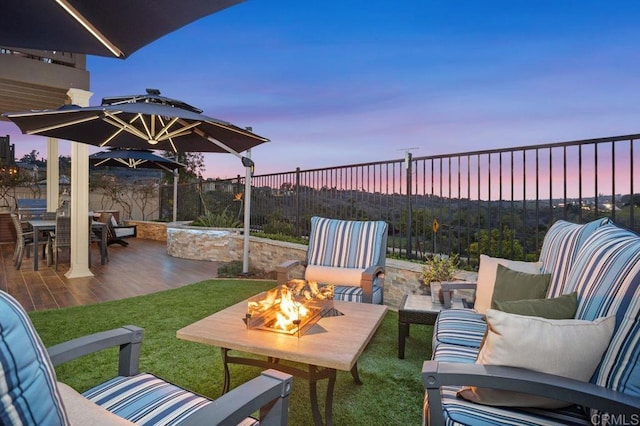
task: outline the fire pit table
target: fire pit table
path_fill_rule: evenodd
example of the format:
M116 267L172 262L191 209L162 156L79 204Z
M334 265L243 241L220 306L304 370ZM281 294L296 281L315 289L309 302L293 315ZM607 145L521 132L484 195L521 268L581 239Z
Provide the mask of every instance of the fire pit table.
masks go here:
M318 404L316 382L328 378L325 408L325 420L327 425L332 425L332 412L333 390L336 379L336 370L350 371L356 382L361 383L357 370L357 361L382 321L386 311L387 306L339 301L333 301L333 309L337 315L322 317L302 335L281 333L247 327L246 322L248 299L185 327L177 331L177 338L201 343L222 348L224 375L223 394L229 390L230 378L228 364L234 363L265 368L274 368L309 381L312 413L316 425L323 424ZM230 355L230 351L238 351L267 357L262 359ZM280 363L280 359L308 365L306 369Z

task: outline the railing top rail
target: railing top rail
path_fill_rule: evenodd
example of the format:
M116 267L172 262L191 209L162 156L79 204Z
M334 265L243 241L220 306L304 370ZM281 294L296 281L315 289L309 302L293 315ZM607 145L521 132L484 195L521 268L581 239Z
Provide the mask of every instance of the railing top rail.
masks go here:
M544 149L593 144L640 139L640 134L631 134L611 137L587 139L581 140L549 143L514 147L510 147L446 154L431 155L427 156L413 157L413 161L435 160L444 158L488 155L509 152L530 151ZM254 178L262 178L276 176L280 176L285 174L306 173L318 172L341 169L347 169L357 167L368 167L380 165L399 163L403 163L406 159L402 158L401 159L377 161L375 162L359 163L302 170L298 168L294 170L267 174L255 175Z

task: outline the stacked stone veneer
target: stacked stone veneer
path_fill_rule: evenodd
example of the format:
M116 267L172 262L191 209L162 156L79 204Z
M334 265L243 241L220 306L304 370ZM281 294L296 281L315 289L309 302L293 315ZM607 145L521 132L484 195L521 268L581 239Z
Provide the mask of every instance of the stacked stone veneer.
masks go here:
M243 257L244 236L237 230L221 230L153 222L130 221L138 225L138 238L145 238L161 240L166 238L168 254L174 257L224 262L241 261ZM404 294L418 294L423 292L421 277L423 264L393 259L386 260L384 303L392 308L397 308ZM305 245L272 240L251 236L250 241L250 270L274 271L276 266L286 261L295 260L304 260L306 256L307 246ZM303 267L293 269L291 278L301 278L303 274ZM461 272L457 278L472 280L475 276ZM163 228L164 232L157 228Z

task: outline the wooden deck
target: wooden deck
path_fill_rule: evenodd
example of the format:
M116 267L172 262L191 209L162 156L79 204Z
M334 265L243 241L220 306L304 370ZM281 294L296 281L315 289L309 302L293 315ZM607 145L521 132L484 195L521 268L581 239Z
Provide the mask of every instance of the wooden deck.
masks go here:
M100 255L98 249L94 244L91 255L93 263L90 268L94 277L68 279L63 275L69 268L69 251L61 251L57 273L53 267L46 267L46 261L39 261L39 271L33 271L33 259L24 257L20 271L13 267L12 259L14 248L14 244L0 244L0 289L14 296L28 311L49 309L90 304L142 295L182 286L216 277L218 265L216 262L180 259L169 256L166 251L166 243L150 240L131 238L129 246L111 245L108 249L110 261L104 266L100 265Z

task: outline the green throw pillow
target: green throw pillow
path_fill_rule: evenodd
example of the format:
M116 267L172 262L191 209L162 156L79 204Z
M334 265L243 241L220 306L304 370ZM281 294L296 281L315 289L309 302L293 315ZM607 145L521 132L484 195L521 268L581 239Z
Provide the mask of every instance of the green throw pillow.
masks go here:
M510 301L494 301L496 309L505 312L519 315L540 317L548 319L573 319L577 309L577 292L572 293L549 299L530 299Z
M495 301L510 301L528 299L540 299L545 298L550 281L550 274L531 274L512 270L502 265L497 264L496 279L492 299L491 308L496 309Z

